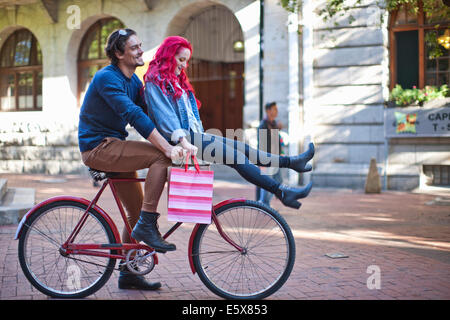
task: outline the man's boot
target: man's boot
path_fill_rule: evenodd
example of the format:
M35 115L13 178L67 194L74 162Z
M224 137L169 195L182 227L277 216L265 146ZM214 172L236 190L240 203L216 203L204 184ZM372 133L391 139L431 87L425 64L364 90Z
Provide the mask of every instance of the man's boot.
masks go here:
M119 267L120 271L118 282L119 289L127 289L150 290L158 290L161 286L161 282L156 282L154 283L146 281L143 275L136 275L129 271L125 265L122 265ZM120 262L123 263L123 261Z
M131 235L137 242L142 241L149 246L153 248L158 252L164 253L167 251L172 251L176 250L176 246L164 240L161 236L161 234L158 229L157 220L160 214L145 211L141 211L140 217L133 230Z

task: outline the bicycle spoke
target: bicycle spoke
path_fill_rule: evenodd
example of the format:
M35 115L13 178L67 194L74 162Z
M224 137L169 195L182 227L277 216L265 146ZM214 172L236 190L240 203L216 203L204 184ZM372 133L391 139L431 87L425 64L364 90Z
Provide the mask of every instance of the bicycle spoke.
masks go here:
M295 246L292 235L286 223L281 224L282 217L266 208L248 201L244 204L240 203L229 205L227 209L217 212L217 217L222 229L230 239L243 248L243 252L230 250L230 246L219 234L214 224L205 227L201 230L196 243L199 252L194 258L195 265L201 268L199 275L202 281L214 292L226 298L233 298L264 297L272 293L284 283L292 269L295 257Z
M60 247L61 242L57 242L57 241L51 238L47 235L41 231L37 228L33 226L33 227L27 225L31 230L35 231L40 235L47 239L52 243L58 248Z
M27 222L28 228L19 241L19 260L26 276L36 288L49 295L57 297L83 297L97 290L110 276L115 264L115 259L93 256L84 256L81 260L70 256L63 256L59 249L73 231L78 222L85 213L87 206L74 201L61 201L60 203L50 204L44 207ZM100 215L89 212L87 218L75 238L77 244L99 244L115 242L111 231L107 231L109 227Z

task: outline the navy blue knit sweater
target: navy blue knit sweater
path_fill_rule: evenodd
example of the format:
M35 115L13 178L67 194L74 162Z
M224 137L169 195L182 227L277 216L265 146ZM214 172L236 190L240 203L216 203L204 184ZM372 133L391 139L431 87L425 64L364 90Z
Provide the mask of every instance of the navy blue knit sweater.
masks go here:
M155 127L151 119L148 117L146 105L142 95L142 83L134 73L131 79L125 76L117 66L109 65L96 73L86 93L83 104L80 111L79 120L78 136L79 140L79 148L81 152L91 150L101 143L104 138L109 137L114 137L125 140L128 135L126 128L127 124L133 126L144 139L148 137Z

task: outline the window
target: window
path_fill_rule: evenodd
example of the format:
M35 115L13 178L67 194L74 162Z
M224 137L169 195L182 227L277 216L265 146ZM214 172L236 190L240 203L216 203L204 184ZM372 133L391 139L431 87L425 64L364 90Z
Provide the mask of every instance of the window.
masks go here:
M85 94L93 77L98 70L110 64L110 62L105 53L104 50L108 36L116 29L124 28L124 25L119 20L112 18L108 18L97 21L94 25L92 25L86 33L82 41L78 55L78 105L81 106Z
M423 171L424 175L430 180L426 184L431 185L450 186L450 166L448 165L423 165Z
M19 111L42 110L42 53L38 42L32 33L25 29L20 29L11 34L6 40L1 50L0 57L0 111Z
M428 85L438 87L444 84L450 84L450 57L449 50L441 46L433 46L432 39L436 39L444 34L446 29L450 28L450 8L444 7L442 12L431 14L426 14L421 6L416 14L409 6L405 6L400 9L391 13L389 33L390 39L390 88L392 89L396 84L400 84L404 88L411 88L415 86L422 88ZM433 54L437 51L441 54L437 57Z

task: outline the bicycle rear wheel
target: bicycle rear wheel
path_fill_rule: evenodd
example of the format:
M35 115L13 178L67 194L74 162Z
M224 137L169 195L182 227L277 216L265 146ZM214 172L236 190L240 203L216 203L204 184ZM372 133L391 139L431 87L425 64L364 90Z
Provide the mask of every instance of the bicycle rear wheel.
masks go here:
M194 266L202 282L214 293L226 299L262 299L276 292L287 280L292 270L295 260L295 242L291 230L282 216L273 209L257 202L248 201L226 204L215 212L224 232L237 244L246 249L242 254L222 238L214 224L200 226L194 238L192 251Z
M52 202L40 208L26 221L19 239L18 255L21 267L25 275L32 285L46 295L58 298L81 298L92 294L102 287L110 277L115 265L115 259L84 255L66 255L60 251L60 247L68 238L87 208L84 203L68 200ZM77 244L98 244L117 243L110 226L98 212L91 208L88 217L75 240ZM109 252L114 253L114 249Z

